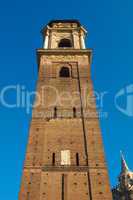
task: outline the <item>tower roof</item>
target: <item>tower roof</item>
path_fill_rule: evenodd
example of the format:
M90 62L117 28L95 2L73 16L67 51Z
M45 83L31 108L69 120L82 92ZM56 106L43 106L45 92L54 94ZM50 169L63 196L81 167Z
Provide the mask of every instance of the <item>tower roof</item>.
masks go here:
M116 188L117 190L118 191L122 193L124 193L126 191L130 191L132 190L133 192L133 172L130 171L126 162L122 153L123 152L119 152L121 153L121 172L118 178L119 182L119 183Z
M52 20L47 24L50 26L52 26L53 23L76 23L80 28L81 25L79 21L80 20L74 19L66 19L62 20Z
M122 152L120 152L121 154L121 173L124 173L129 171L129 169L124 157Z
M54 28L52 27L56 24L59 25L61 23L65 28L65 24L76 24L76 28L82 29L81 30L86 34L87 32L83 26L81 24L79 20L75 19L60 19L62 20L58 19L59 20L54 19L56 20L51 20L47 25L42 28L41 33L43 34L50 28ZM67 27L69 28L72 26L70 25ZM60 26L57 28L62 28Z

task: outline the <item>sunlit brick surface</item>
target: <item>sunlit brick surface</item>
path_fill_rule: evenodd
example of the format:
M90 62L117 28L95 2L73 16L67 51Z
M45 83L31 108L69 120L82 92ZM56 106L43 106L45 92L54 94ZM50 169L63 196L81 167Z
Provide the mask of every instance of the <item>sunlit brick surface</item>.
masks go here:
M74 26L76 28L72 28L71 23L65 24L64 32L65 37L74 37L73 42L74 42L73 46L70 50L64 49L53 49L57 47L56 40L63 36L59 32L59 25L57 22L57 27L51 28L52 45L51 49L37 49L39 72L37 86L37 90L41 98L41 104L37 104L37 97L34 105L37 105L33 110L33 115L30 127L28 144L22 179L21 189L19 195L19 200L85 200L110 200L112 199L105 160L101 135L98 118L96 116L95 101L93 97L93 89L90 75L91 49L80 49L79 36L80 27ZM61 165L61 151L65 150L69 150L70 154L70 162L68 166ZM70 75L69 77L60 77L60 71L63 66L68 68ZM62 24L60 24L62 30Z

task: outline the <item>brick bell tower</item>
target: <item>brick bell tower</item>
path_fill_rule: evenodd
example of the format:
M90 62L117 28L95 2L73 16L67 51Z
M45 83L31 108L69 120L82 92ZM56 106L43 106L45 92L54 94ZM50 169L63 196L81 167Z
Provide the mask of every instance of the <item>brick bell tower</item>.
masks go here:
M42 31L44 42L43 48L38 49L37 52L39 76L37 86L37 93L33 111L33 115L31 123L26 156L23 172L21 187L19 195L19 200L103 200L112 200L107 169L105 161L102 141L100 128L95 106L95 101L93 97L93 89L90 74L90 69L92 53L92 49L86 49L85 44L85 36L87 32L77 20L56 20L50 22Z

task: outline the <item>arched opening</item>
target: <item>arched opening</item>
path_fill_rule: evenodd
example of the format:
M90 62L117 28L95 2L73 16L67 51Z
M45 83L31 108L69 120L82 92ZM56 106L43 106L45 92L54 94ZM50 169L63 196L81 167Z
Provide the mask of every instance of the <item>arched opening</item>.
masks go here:
M58 47L63 48L68 48L72 47L72 44L70 40L68 39L64 39L66 38L62 39L61 39L58 45Z
M59 74L60 77L70 77L70 72L68 67L62 67Z

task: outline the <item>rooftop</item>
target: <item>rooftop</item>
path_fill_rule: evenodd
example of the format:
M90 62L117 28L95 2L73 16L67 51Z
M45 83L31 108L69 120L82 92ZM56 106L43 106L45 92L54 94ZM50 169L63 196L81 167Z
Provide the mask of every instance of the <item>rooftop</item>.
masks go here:
M62 20L52 20L47 24L51 27L53 23L77 23L77 24L80 28L81 25L79 21L80 20L72 19L66 19Z

